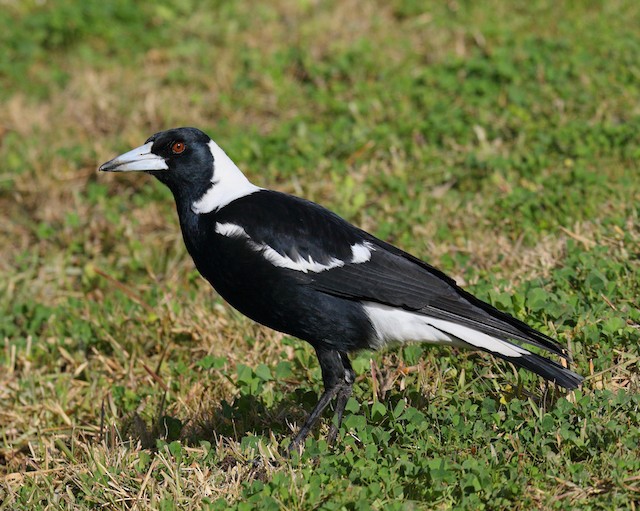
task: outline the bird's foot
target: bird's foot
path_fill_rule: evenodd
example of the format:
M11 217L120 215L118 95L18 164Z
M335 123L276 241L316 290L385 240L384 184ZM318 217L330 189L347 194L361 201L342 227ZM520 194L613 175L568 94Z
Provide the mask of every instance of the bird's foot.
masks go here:
M333 446L334 445L337 438L339 432L339 428L336 424L332 424L330 428L329 432L327 436L327 442L329 446Z

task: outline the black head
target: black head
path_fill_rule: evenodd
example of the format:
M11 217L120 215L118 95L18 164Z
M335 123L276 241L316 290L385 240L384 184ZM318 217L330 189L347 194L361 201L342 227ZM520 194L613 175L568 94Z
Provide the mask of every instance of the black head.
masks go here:
M197 128L183 127L157 133L152 136L141 146L117 157L105 163L99 167L99 171L119 172L142 171L153 175L169 187L176 196L183 195L194 197L200 197L211 185L214 166L214 159L211 147L212 139Z
M148 139L145 144L119 156L100 166L99 170L113 172L142 171L153 175L170 188L179 206L187 206L196 214L206 213L217 210L235 199L259 190L255 185L251 184L238 168L217 144L206 134L196 128L178 128L157 133Z

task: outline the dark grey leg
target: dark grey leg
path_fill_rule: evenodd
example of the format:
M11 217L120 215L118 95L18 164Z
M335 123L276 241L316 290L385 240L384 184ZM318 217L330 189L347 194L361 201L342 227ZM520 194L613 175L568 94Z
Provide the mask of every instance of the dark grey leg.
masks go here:
M352 390L355 374L348 359L347 354L332 350L327 350L316 348L316 351L322 372L325 390L304 424L289 446L289 451L300 448L306 438L332 399L337 396L335 415L337 419L330 429L328 440L330 444L335 441L343 416L345 407Z
M341 358L345 371L343 383L338 391L337 395L334 419L327 437L327 441L329 445L333 445L337 437L343 418L343 416L347 402L352 393L353 384L355 380L355 374L346 353L340 353Z

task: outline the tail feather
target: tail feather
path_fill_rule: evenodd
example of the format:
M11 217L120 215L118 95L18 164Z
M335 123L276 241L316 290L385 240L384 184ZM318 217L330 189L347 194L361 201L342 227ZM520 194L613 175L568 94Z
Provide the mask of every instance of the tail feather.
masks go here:
M424 314L429 316L438 317L448 321L460 323L472 329L497 338L507 338L522 342L550 352L570 361L570 356L558 342L515 318L478 300L486 308L477 310L486 315L481 319L462 318L457 314L431 307L425 308Z
M569 390L574 389L581 385L584 378L578 374L549 359L533 353L518 357L500 357L519 367L524 368L535 373L549 381L553 382Z
M510 341L515 337L512 333L493 328L489 329L476 323L462 322L456 319L437 317L371 302L364 302L363 307L372 323L375 333L371 347L378 348L391 341L402 342L416 341L458 346L487 352L533 372L568 389L576 388L583 381L581 376L553 361L531 352L526 348ZM552 340L553 344L549 345L546 350L558 355L568 358L568 354L561 352L561 346ZM541 347L538 343L521 333L516 339Z
M431 325L446 335L454 337L469 347L481 350L496 356L535 373L549 381L553 382L567 389L577 388L583 382L583 377L556 362L534 353L503 338L495 337L459 324L442 321L435 322L430 320Z

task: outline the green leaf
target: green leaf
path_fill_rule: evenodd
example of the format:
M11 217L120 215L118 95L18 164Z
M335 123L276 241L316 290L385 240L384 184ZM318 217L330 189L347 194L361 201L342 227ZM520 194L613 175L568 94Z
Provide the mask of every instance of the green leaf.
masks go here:
M550 299L548 292L541 288L533 288L527 293L526 304L529 309L535 312L541 311L545 310Z
M376 421L380 421L385 417L387 413L387 409L384 404L376 400L371 407L371 416L372 420Z
M269 381L273 379L271 371L269 367L264 364L259 364L261 365L258 365L255 371L255 375L259 378L264 381Z

